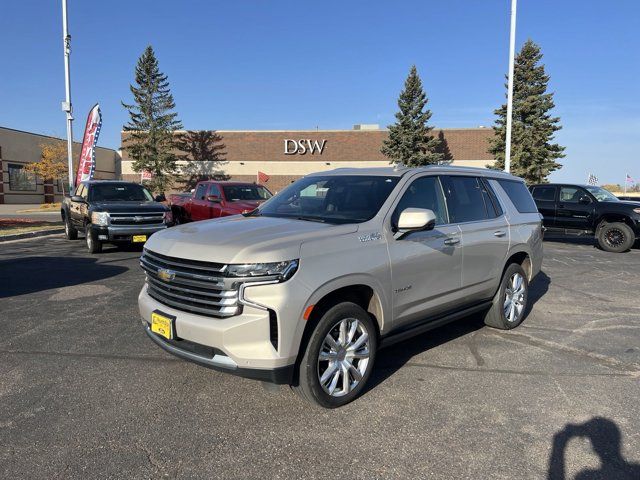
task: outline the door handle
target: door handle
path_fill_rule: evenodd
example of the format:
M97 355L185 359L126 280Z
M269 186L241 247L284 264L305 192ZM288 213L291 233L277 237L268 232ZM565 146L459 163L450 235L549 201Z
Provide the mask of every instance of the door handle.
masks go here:
M455 237L451 237L444 240L444 244L449 246L457 244L460 242L460 239Z
M507 232L503 231L498 230L500 231L495 231L494 234L495 237L503 237L507 234L505 233Z

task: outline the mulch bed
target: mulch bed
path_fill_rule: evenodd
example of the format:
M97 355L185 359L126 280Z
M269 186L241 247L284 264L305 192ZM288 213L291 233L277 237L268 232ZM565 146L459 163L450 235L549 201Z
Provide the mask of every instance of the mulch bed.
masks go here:
M26 218L0 218L0 229L8 229L20 227L30 227L45 226L49 225L55 227L58 222L49 222L38 220Z

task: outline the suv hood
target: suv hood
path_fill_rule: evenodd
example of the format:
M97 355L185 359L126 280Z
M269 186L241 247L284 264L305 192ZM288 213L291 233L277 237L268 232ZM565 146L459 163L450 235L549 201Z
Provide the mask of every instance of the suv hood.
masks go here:
M113 202L98 202L92 203L93 211L101 211L117 213L138 212L164 212L168 210L163 204L152 201L139 202L135 201L117 201Z
M146 246L149 250L165 255L187 259L220 263L250 263L282 261L300 258L300 247L303 242L352 233L358 230L358 224L336 225L306 221L269 217L247 217L236 215L217 219L190 223L155 233L149 239Z

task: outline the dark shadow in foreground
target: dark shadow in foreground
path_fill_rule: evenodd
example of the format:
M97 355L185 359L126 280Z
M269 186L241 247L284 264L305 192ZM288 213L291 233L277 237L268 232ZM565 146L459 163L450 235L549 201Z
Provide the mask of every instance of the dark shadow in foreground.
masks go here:
M475 314L465 318L448 324L394 345L380 350L377 355L372 373L363 392L370 391L383 382L406 364L414 357L419 354L455 339L477 331L484 327L483 314ZM541 271L533 280L529 288L528 314L535 303L541 299L548 291L551 280L547 274Z
M100 280L118 275L129 269L125 267L98 263L96 258L71 257L39 257L26 257L0 261L0 298L16 296L57 288L65 287Z
M581 425L568 424L554 436L551 456L549 461L548 480L566 480L565 464L566 448L569 441L573 438L586 438L590 440L594 453L598 455L601 465L598 469L583 469L575 476L575 480L605 479L628 480L640 480L640 464L627 462L623 457L621 452L622 442L621 433L617 425L611 420L600 417L595 417Z

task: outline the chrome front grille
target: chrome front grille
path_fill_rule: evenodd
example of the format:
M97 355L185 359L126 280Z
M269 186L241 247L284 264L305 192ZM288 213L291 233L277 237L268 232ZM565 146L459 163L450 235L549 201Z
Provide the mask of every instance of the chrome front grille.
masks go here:
M164 212L128 212L126 213L110 213L110 224L116 226L129 226L152 225L162 225L164 222Z
M162 255L145 249L140 260L140 264L147 276L147 291L150 296L160 302L179 310L215 317L229 317L237 314L239 309L237 284L233 280L223 277L227 265L215 263L183 259Z

